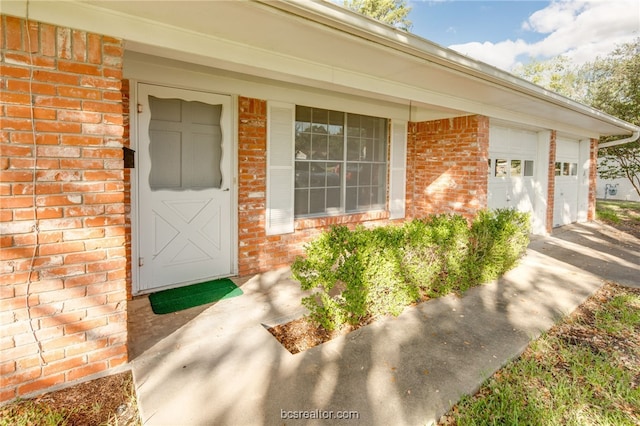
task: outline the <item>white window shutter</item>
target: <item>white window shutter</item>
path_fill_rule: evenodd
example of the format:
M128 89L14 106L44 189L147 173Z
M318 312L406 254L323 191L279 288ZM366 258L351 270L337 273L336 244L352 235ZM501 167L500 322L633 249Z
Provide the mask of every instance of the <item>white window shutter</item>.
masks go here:
M390 177L390 190L389 199L390 219L400 219L405 217L406 183L406 163L407 141L407 122L402 122L392 121L390 164L391 164Z
M277 102L269 102L267 116L267 180L266 203L266 231L267 235L285 234L294 232L294 162L295 134L295 105Z

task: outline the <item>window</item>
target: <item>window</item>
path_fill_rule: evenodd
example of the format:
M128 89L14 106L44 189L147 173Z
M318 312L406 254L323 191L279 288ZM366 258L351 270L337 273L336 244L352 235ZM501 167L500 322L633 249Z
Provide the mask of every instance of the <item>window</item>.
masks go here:
M507 167L508 161L505 159L496 159L495 162L495 176L498 177L506 177L507 175Z
M222 151L222 134L220 123L223 105L212 105L195 101L186 101L179 99L163 99L149 96L151 116L149 131L150 143L151 172L149 178L151 191L168 190L195 190L213 188L220 188L222 181L221 161Z
M561 176L562 174L562 163L560 162L556 162L555 165L555 176Z
M316 216L349 212L358 212L384 209L386 201L387 156L388 124L386 119L302 106L296 106L295 139L295 217Z
M520 176L522 173L522 164L521 160L511 160L511 166L510 175L513 176Z
M529 177L533 176L534 172L534 161L532 160L525 160L524 163L524 175L525 177Z
M570 173L568 173L572 176L577 176L577 163L570 163L569 169Z

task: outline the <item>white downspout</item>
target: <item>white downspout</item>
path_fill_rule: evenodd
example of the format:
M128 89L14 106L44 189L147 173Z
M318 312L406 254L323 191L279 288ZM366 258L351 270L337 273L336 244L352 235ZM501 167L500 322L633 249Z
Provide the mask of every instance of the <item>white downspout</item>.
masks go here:
M632 135L632 136L626 138L608 142L601 144L598 145L598 149L621 145L623 144L630 143L634 142L638 140L640 136L640 131L634 131Z

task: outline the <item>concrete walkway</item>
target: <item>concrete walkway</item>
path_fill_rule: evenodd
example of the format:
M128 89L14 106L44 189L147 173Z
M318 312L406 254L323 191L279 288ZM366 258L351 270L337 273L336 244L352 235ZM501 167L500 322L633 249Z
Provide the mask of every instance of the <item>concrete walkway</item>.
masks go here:
M138 300L131 310L132 348L140 352L132 362L141 413L145 425L280 425L285 424L422 425L435 423L463 394L473 393L488 376L522 352L528 343L564 315L572 311L607 280L640 287L640 240L603 225L593 223L567 226L550 237L534 239L520 265L497 282L471 289L460 298L452 295L406 309L400 317L384 319L340 338L292 356L264 328L302 315L299 286L287 278L287 271L274 272L252 278L241 285L245 295L209 306L163 316L153 316L145 299ZM304 415L323 419L289 419Z

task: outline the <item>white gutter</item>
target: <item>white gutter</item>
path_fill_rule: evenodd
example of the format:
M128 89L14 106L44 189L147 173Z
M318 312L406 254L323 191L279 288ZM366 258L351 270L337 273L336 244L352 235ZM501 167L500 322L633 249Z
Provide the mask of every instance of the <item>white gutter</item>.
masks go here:
M598 149L606 148L634 142L638 140L640 137L640 131L636 130L637 131L634 131L632 136L626 138L608 142L601 144L598 145Z
M425 61L459 72L468 76L548 102L601 121L619 128L623 131L635 134L639 128L620 119L556 93L483 62L474 59L415 35L398 29L325 0L283 0L277 1L255 0L263 4L336 29L413 56Z

